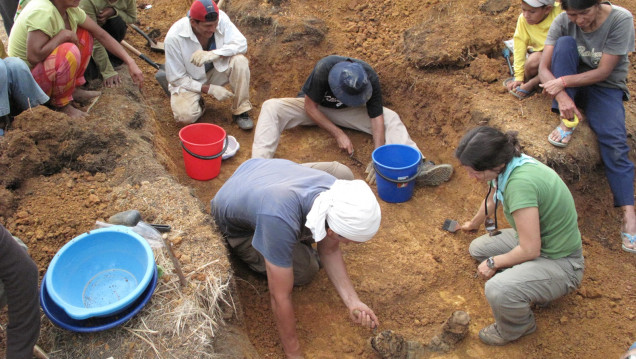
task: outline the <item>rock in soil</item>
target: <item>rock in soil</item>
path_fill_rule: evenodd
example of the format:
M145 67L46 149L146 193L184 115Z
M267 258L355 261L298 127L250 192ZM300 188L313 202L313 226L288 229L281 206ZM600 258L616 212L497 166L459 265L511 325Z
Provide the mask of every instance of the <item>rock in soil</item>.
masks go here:
M465 311L456 311L446 320L441 329L441 333L433 337L429 344L425 346L417 341L408 341L401 335L390 330L383 331L370 339L371 347L384 359L421 359L428 358L434 352L447 352L453 349L454 345L467 336L470 317Z

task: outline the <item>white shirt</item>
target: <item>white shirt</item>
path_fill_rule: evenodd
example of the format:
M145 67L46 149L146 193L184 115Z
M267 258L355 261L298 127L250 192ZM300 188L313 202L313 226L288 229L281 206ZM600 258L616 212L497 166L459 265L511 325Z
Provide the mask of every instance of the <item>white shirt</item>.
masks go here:
M172 25L167 34L164 42L165 50L165 70L171 93L178 93L180 88L193 92L200 93L202 85L206 83L207 79L204 66L196 66L189 61L195 51L203 49L193 31L188 17L184 17ZM214 53L223 56L212 62L216 71L223 72L227 70L229 64L230 56L247 53L247 40L230 20L225 12L219 9L219 22L214 35L216 46Z

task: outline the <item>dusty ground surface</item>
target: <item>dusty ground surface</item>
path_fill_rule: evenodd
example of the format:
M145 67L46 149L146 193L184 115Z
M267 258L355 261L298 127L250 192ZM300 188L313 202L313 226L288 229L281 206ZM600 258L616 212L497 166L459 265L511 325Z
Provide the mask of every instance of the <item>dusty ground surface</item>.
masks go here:
M458 169L449 182L434 188L417 188L411 201L400 204L381 203L383 218L381 232L369 243L344 247L348 271L362 300L372 307L380 319L380 330L391 329L410 339L427 343L452 312L463 309L472 316L468 337L451 353L436 356L450 358L583 358L616 357L636 339L635 257L620 250L620 211L614 208L592 132L583 124L566 150L554 149L545 139L558 120L549 110L549 98L538 95L521 102L504 91L501 82L508 76L500 42L511 37L519 11L517 1L381 1L372 4L361 0L310 2L290 0L232 0L226 3L226 10L248 39L252 78L252 116L256 119L261 103L269 98L295 96L316 60L331 53L367 60L380 74L386 106L397 111L425 155L436 162L458 165L451 154L465 130L482 123L518 132L525 151L557 169L570 186L579 213L587 267L581 289L536 311L538 332L505 347L487 347L478 340L477 332L493 320L483 293L483 281L473 277L477 265L467 254L468 243L478 234L442 232L441 226L445 218L470 219L487 189ZM169 273L158 289L151 305L123 328L90 335L71 334L52 325L44 316L41 345L58 357L148 357L175 358L223 355L230 357L283 358L270 308L266 281L227 257L209 216L209 200L240 163L249 158L253 133L240 131L231 121L229 105L206 98L208 109L201 122L216 123L238 139L242 147L234 158L223 162L218 178L201 183L185 175L178 136L179 126L172 121L168 100L154 81L154 69L138 61L148 76L142 94L130 87L106 91L86 121L73 122L43 109L18 117L12 130L0 141L1 197L0 221L15 234L26 240L43 275L51 258L64 243L115 212L133 207L140 209L147 220L171 224L175 230L170 236L191 280L183 295L162 250L158 257ZM314 282L293 292L301 343L308 358L376 358L368 342L371 332L351 325L346 310L323 271ZM335 148L335 141L318 128L298 128L284 133L276 156L300 162L337 160L351 166L360 179L364 171ZM189 1L140 0L139 20L143 30L159 29L161 41L171 24L186 13ZM183 313L183 302L199 301L209 293L221 293L235 307L223 305L212 313L219 324L201 332L194 325L201 317L193 318L182 331L175 329L175 313ZM349 131L359 159L367 163L373 149L370 136ZM636 108L632 102L626 102L627 126L632 148ZM131 32L127 40L162 63L162 56L150 53L142 38ZM636 12L635 0L614 2ZM210 282L230 288L203 292Z

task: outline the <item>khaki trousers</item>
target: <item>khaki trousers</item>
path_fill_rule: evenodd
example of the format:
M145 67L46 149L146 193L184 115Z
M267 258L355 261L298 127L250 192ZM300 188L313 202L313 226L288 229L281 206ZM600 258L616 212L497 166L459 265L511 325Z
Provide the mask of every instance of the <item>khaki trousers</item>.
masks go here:
M556 259L539 257L503 270L499 272L485 283L485 295L490 305L500 334L505 340L514 340L533 330L536 326L534 316L530 307L532 303L541 304L546 304L575 290L581 283L584 267L584 261L581 249L567 257ZM508 252L517 246L519 242L513 229L502 229L501 234L492 237L487 234L476 239L470 244L469 252L477 261L481 262L492 256L503 254Z
M280 138L282 131L298 126L315 126L316 124L306 113L304 107L305 98L278 98L265 101L261 108L256 127L252 149L252 158L273 158ZM319 106L319 110L336 125L372 134L371 123L365 106L334 109ZM404 125L396 112L384 107L383 109L386 144L403 144L419 149L417 145L410 137Z
M228 69L223 72L219 72L215 69L210 70L207 74L207 84L223 86L229 83L234 96L232 100L232 115L238 115L253 109L249 99L250 72L248 59L242 55L235 55L230 60ZM201 93L192 92L181 88L179 92L171 94L171 106L175 120L180 123L187 124L194 123L203 115L205 108L200 101L201 97Z
M293 261L294 285L299 286L307 284L312 280L317 273L320 267L320 263L318 253L312 246L313 241L308 230L303 227L303 232L308 232L295 246L292 253ZM265 260L262 254L255 249L252 245L253 234L240 237L227 237L225 238L232 252L253 270L258 273L266 275L266 271ZM354 176L349 168L337 162L314 162L301 164L304 166L321 170L331 174L339 179L353 180Z

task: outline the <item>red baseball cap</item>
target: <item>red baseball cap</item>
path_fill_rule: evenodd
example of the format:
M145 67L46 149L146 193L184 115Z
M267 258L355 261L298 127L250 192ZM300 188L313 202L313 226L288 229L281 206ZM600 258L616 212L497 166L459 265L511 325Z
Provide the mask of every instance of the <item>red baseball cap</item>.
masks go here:
M219 11L217 4L211 0L195 0L192 4L190 9L188 13L188 17L192 19L204 22L218 21Z

